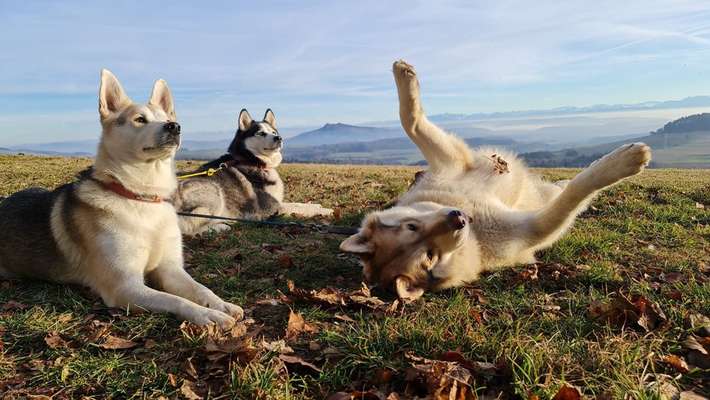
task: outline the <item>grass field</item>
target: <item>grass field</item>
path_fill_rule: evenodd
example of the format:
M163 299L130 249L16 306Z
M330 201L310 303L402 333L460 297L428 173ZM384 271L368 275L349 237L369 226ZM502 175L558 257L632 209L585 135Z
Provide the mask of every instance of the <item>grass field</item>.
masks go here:
M579 391L587 398L662 399L689 392L710 397L710 325L710 174L708 170L650 170L602 194L563 240L539 255L539 263L491 273L469 287L426 295L423 300L404 306L385 293L362 291L357 259L337 252L341 236L321 234L298 228L273 229L236 225L231 232L185 241L187 271L224 298L244 306L248 320L229 333L183 325L169 315L130 314L107 308L86 289L33 282L0 281L0 391L7 398L24 398L30 395L58 398L189 398L335 399L474 398L549 398L572 399ZM336 225L356 225L365 211L384 206L407 188L416 169L404 167L285 165L281 168L290 201L312 201L336 209ZM67 181L91 161L82 159L0 156L0 197L29 186L53 187ZM550 179L571 178L575 170L540 170Z

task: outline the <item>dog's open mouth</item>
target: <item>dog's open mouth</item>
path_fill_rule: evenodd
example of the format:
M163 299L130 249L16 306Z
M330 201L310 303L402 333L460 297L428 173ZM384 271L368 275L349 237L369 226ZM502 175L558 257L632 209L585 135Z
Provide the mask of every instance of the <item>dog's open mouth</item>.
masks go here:
M265 146L264 151L277 151L281 149L282 146L283 145L279 144L275 146L270 148Z

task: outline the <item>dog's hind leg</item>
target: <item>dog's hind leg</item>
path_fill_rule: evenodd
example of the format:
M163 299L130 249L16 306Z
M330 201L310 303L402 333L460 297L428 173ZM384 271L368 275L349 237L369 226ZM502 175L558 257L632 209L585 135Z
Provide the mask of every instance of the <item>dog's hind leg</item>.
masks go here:
M547 206L523 219L525 240L536 250L548 246L558 239L572 224L576 216L586 208L596 192L616 183L625 178L640 173L650 160L651 156L650 148L641 142L622 146L598 160L584 170L565 185L563 189Z
M473 166L473 156L467 145L460 139L445 132L430 122L425 115L421 103L419 84L414 68L410 65L403 61L396 61L393 66L393 72L398 91L400 120L403 128L410 138L418 147L428 162L430 171L435 173L451 169L467 169Z
M280 207L279 214L292 215L300 216L307 218L321 216L330 216L334 213L332 209L324 208L320 204L302 203L281 203Z

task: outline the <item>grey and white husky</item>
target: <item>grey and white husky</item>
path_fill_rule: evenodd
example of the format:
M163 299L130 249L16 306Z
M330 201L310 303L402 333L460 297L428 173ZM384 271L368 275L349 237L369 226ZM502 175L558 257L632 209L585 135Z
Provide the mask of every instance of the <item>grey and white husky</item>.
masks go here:
M180 143L180 126L176 121L172 95L165 81L159 80L155 82L149 102L143 105L133 103L127 96L115 76L107 70L102 70L99 94L99 110L102 134L95 162L92 168L80 174L77 180L52 191L34 188L15 193L0 203L0 277L38 279L88 286L99 294L107 306L140 309L172 313L186 320L199 324L215 323L222 327L229 327L244 314L242 309L221 299L211 291L191 278L183 268L182 240L174 207L163 199L170 197L176 188L174 155ZM146 278L161 290L145 285Z
M203 175L181 181L174 199L175 208L179 211L188 213L257 220L262 220L278 214L293 214L308 217L331 215L333 211L317 204L303 203L284 203L284 184L276 168L280 165L282 158L281 152L283 140L278 131L274 114L269 108L261 121L254 121L246 109L242 109L239 115L238 128L226 154L201 166L194 174L212 169L217 170L212 176ZM208 230L220 231L230 229L227 224L205 218L180 216L180 227L183 233L189 236L203 233Z

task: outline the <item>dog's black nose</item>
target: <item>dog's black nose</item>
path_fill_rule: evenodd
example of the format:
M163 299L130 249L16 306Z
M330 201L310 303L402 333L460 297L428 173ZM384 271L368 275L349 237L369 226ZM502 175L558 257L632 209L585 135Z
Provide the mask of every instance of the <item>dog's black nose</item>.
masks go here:
M456 230L460 230L466 226L467 220L462 212L458 210L453 210L448 213L448 221L451 227Z
M282 142L282 137L280 136L275 136L273 140L278 143L281 142Z
M164 130L170 133L170 134L179 135L181 131L181 129L180 125L176 122L169 122L164 125Z

